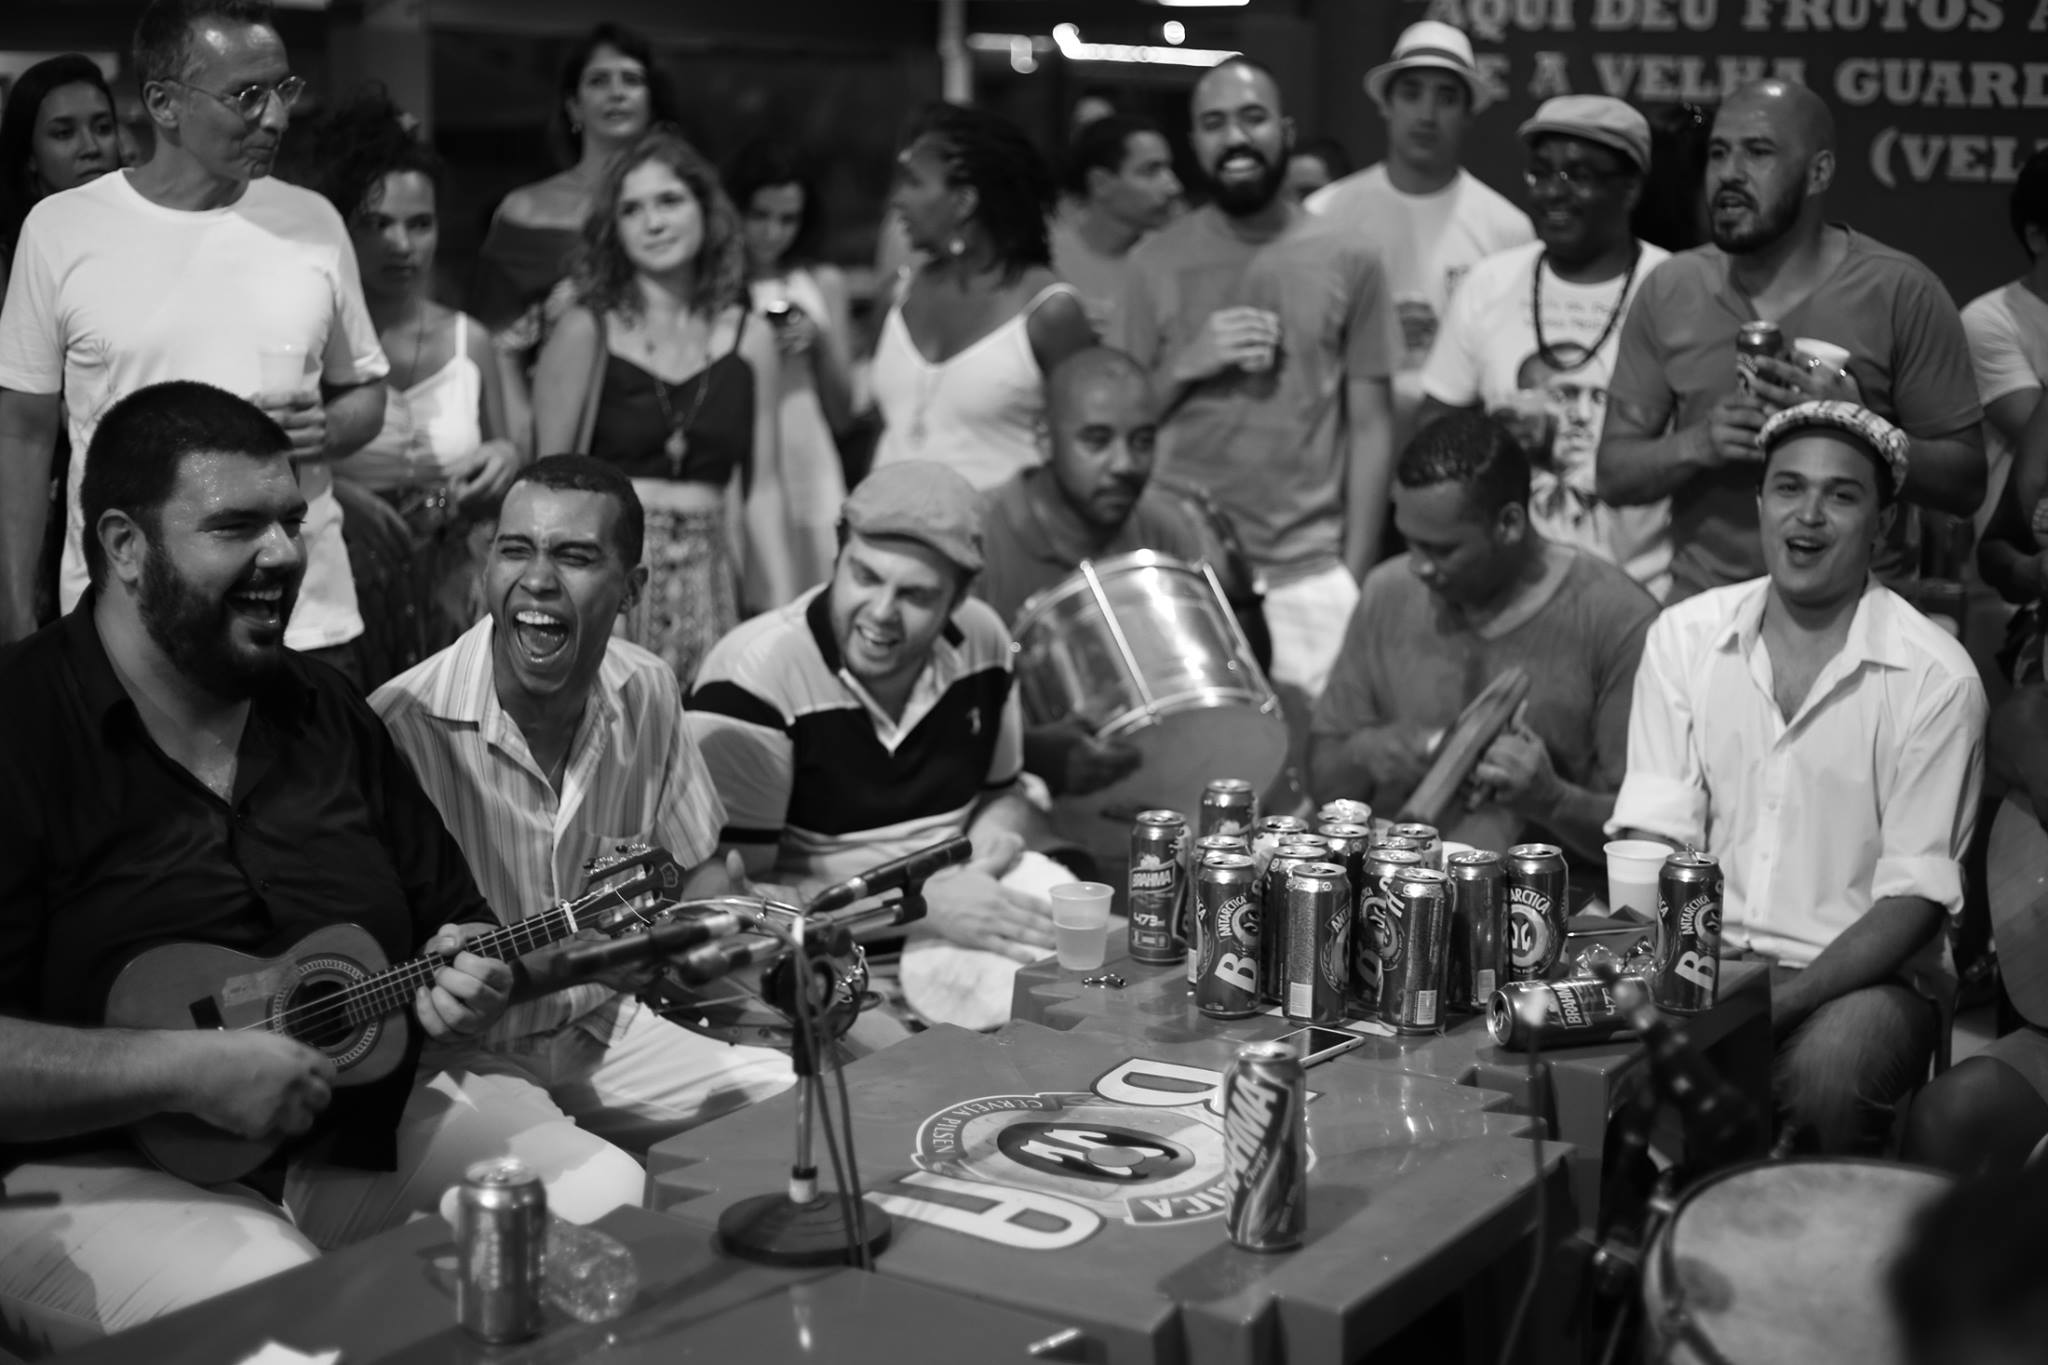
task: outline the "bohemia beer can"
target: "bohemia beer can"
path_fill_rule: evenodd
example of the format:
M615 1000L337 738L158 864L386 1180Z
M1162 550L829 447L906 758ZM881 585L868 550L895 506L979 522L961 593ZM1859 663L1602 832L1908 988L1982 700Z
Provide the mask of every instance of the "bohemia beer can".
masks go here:
M459 1323L468 1334L482 1342L498 1344L522 1341L537 1335L543 1326L542 1279L548 1219L544 1187L537 1172L514 1158L495 1158L468 1166L458 1193L455 1222L458 1262L456 1309Z
M1149 964L1185 963L1186 949L1182 919L1188 887L1188 825L1183 815L1173 810L1148 810L1136 816L1131 835L1131 855L1128 885L1128 954L1134 961Z
M1247 853L1213 851L1198 866L1195 876L1195 897L1202 953L1196 986L1196 1007L1208 1018L1229 1019L1253 1016L1260 1010L1260 946L1261 908L1252 858Z
M1736 341L1738 378L1745 391L1753 392L1752 379L1755 370L1754 361L1758 356L1783 360L1789 357L1790 351L1780 328L1775 323L1757 320L1741 323Z
M1365 863L1364 883L1359 891L1352 933L1352 962L1347 981L1347 1012L1362 1018L1377 1018L1383 969L1377 945L1381 931L1375 928L1375 922L1386 914L1395 878L1424 867L1424 855L1416 849L1389 848L1382 844L1369 849Z
M1605 1041L1629 1027L1608 984L1595 979L1572 979L1560 981L1523 981L1506 983L1492 995L1488 1008L1488 1029L1496 1044L1509 1051L1526 1052L1536 1049L1590 1044ZM1647 986L1641 977L1624 977L1642 986Z
M1218 778L1210 781L1206 786L1199 809L1197 830L1198 836L1230 834L1249 840L1257 819L1256 794L1250 782L1240 778Z
M1350 923L1353 902L1343 867L1332 862L1316 861L1296 865L1286 876L1286 969L1283 1013L1288 1019L1306 1023L1338 1023L1343 1019L1345 990L1348 978Z
M1507 978L1505 957L1508 925L1506 875L1499 853L1489 850L1469 850L1452 854L1447 860L1451 906L1449 965L1446 979L1447 1009L1465 1012L1486 1010L1494 992Z
M1450 920L1449 880L1442 871L1426 866L1406 869L1392 878L1383 912L1371 920L1381 972L1377 1014L1380 1022L1403 1034L1434 1033L1442 1028Z
M1268 1004L1284 1004L1287 967L1287 919L1286 882L1292 869L1306 863L1325 861L1328 850L1326 841L1302 833L1291 836L1272 853L1260 874L1261 932L1261 992ZM1258 859L1254 852L1256 871Z
M1651 980L1651 999L1659 1008L1675 1013L1698 1013L1711 1008L1716 1003L1718 986L1718 951L1721 929L1723 881L1717 859L1691 850L1670 855L1659 876L1655 972Z
M1304 1065L1290 1043L1271 1041L1243 1047L1224 1078L1223 1143L1226 1162L1227 1232L1234 1245L1251 1251L1284 1251L1300 1246L1305 1233L1308 1155L1306 1121L1307 1094Z
M1508 849L1507 871L1509 907L1508 947L1510 980L1540 980L1550 971L1562 954L1568 924L1568 872L1560 847L1546 844L1522 844Z
M1436 827L1422 822L1404 822L1392 825L1388 832L1387 839L1413 840L1420 844L1426 863L1441 870L1444 856L1441 837Z

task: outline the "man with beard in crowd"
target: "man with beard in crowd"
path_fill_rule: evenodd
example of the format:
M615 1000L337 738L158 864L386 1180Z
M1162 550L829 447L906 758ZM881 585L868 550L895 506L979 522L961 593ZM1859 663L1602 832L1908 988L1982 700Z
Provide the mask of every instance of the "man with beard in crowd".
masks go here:
M0 657L0 1009L0 1164L11 1196L53 1196L0 1207L0 1326L43 1348L77 1344L309 1260L326 1248L434 1210L445 1183L423 1175L506 1153L518 1125L486 1099L450 1101L423 1067L417 1030L390 1076L340 1090L330 1056L268 1029L103 1027L110 986L139 952L181 940L268 956L334 924L359 925L388 959L447 958L398 1014L438 1043L477 1035L505 1008L514 973L510 965L461 950L493 921L457 846L375 715L336 671L286 648L282 640L306 566L301 530L307 512L286 432L249 402L199 383L147 386L114 405L98 424L81 493L90 584L77 609ZM191 1116L236 1137L290 1142L250 1183L266 1186L290 1216L240 1186L202 1188L150 1166L119 1130L155 1115ZM582 1173L556 1166L543 1179L575 1182Z
M1165 135L1150 121L1137 116L1114 114L1083 125L1071 143L1064 172L1067 197L1049 230L1053 273L1076 288L1099 334L1103 329L1122 287L1122 276L1130 251L1146 234L1168 223L1183 192Z
M134 56L157 146L149 163L40 202L26 221L0 320L0 642L32 630L31 590L43 532L45 496L59 420L69 420L72 452L87 452L95 422L121 395L174 378L212 383L255 400L290 434L308 501L305 585L284 642L354 673L362 623L327 463L352 454L378 432L384 418L386 361L362 295L354 252L340 215L317 193L280 183L270 173L292 106L303 91L263 0L153 0L136 26ZM67 609L84 590L87 528L78 511L84 459L73 458L60 600Z
M1265 588L1274 681L1299 736L1337 651L1338 629L1357 601L1357 581L1379 557L1385 527L1392 449L1388 338L1380 264L1370 248L1342 234L1314 230L1312 220L1281 193L1294 134L1273 75L1254 61L1234 57L1203 76L1192 97L1192 145L1212 198L1134 250L1111 339L1150 370L1162 402L1161 457L1177 476L1200 485L1230 517Z
M1910 439L1904 500L1961 516L1975 514L1984 495L1986 465L1968 344L1956 308L1939 280L1919 261L1826 218L1825 197L1835 171L1833 118L1824 100L1803 85L1772 79L1740 87L1719 109L1709 146L1707 175L1712 243L1679 254L1649 275L1624 323L1597 465L1599 496L1618 507L1671 499L1673 599L1756 577L1764 567L1755 500L1760 428L1772 413L1803 401L1834 399L1860 404L1904 429ZM1788 348L1801 337L1840 346L1851 357L1843 368L1811 357L1761 358L1739 376L1735 342L1742 323L1775 322ZM1914 577L1901 515L1875 568L1883 577Z

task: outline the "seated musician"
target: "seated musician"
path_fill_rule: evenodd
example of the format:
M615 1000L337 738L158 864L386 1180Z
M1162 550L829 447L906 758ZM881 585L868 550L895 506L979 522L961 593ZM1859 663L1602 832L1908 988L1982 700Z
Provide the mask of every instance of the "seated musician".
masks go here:
M804 896L926 845L965 832L975 840L975 861L940 873L927 884L928 919L914 933L1032 961L1053 945L1049 913L1037 897L998 883L1026 847L1045 840L1043 820L1016 789L1022 766L1021 715L1010 673L1009 637L993 609L968 593L983 564L979 496L956 471L934 462L911 461L876 469L843 503L838 556L830 580L785 606L742 624L713 647L688 698L687 722L728 812L722 847L739 851L749 875L789 885Z
M1067 581L1085 560L1100 560L1148 549L1192 563L1204 559L1208 544L1174 502L1148 490L1157 435L1156 404L1147 373L1123 352L1093 346L1061 361L1047 381L1048 463L1022 472L989 493L983 520L984 567L973 588L1014 629L1021 607L1032 596ZM1024 741L1025 765L1056 795L1078 795L1104 788L1138 768L1141 756L1132 746L1097 739L1079 718L1027 728Z
M145 949L187 940L270 956L322 927L354 922L396 963L430 953L448 958L403 1010L435 1042L477 1035L505 1008L513 970L458 948L492 920L456 844L374 714L336 670L288 651L281 642L307 563L299 529L306 512L284 431L250 403L197 382L143 387L110 408L91 442L81 495L91 587L72 613L0 655L0 1145L7 1196L54 1195L53 1204L0 1206L0 1332L44 1350L122 1328L290 1267L434 1206L443 1187L420 1176L505 1152L518 1125L485 1103L457 1123L443 1120L457 1082L416 1067L417 1041L386 1080L345 1088L328 1056L268 1029L102 1027L115 976ZM201 1188L157 1169L124 1142L123 1126L157 1115L190 1115L240 1138L289 1140L279 1208L243 1186ZM181 1013L227 989L167 974L161 987Z
M1369 573L1314 719L1309 757L1312 787L1318 799L1359 798L1388 818L1399 818L1461 712L1503 671L1520 667L1530 682L1525 705L1481 750L1459 801L1438 820L1446 837L1497 850L1521 840L1553 840L1584 861L1601 859L1602 831L1623 774L1631 684L1656 602L1621 570L1589 552L1548 540L1529 521L1531 471L1527 456L1502 424L1477 412L1446 414L1411 440L1395 468L1394 517L1409 550Z
M371 701L460 844L490 904L511 921L583 893L587 864L625 842L657 845L689 869L680 899L715 895L730 889L726 871L713 857L725 813L684 723L674 670L650 652L611 634L612 623L645 591L641 506L629 480L609 464L579 456L555 456L524 469L507 493L483 570L490 614L447 648L377 690ZM661 1138L793 1083L788 1056L768 1049L729 1046L667 1022L628 994L592 982L516 1004L486 1036L429 1062L484 1077L518 1097L526 1116L520 1149L559 1151L566 1162L617 1160L594 1133L638 1154ZM642 1176L621 1168L623 1202L638 1202Z
M1721 953L1770 963L1778 1111L1804 1144L1832 1154L1883 1149L1896 1107L1925 1077L1939 1018L1928 994L1945 975L1943 915L1959 913L1963 895L1960 860L1972 834L1983 770L1985 699L1976 671L1960 644L1869 575L1906 476L1907 437L1872 412L1844 402L1803 402L1772 416L1762 428L1759 506L1766 577L1707 591L1669 608L1650 630L1635 688L1627 774L1608 829L1712 850L1725 878Z

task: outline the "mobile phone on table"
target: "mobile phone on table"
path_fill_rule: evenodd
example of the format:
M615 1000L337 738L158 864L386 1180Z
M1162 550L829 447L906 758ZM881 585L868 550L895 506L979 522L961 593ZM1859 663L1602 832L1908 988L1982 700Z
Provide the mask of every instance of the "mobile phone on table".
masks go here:
M1292 1044L1300 1054L1305 1067L1312 1067L1359 1046L1366 1040L1364 1035L1344 1029L1312 1025L1281 1035L1276 1041Z

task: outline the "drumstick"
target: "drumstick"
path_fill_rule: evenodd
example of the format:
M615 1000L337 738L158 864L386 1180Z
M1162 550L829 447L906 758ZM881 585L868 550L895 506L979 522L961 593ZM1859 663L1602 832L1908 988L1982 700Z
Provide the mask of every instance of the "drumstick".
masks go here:
M1515 666L1496 676L1488 686L1465 708L1439 748L1435 760L1403 807L1401 819L1435 824L1496 737L1510 724L1529 693L1529 678L1524 670Z

